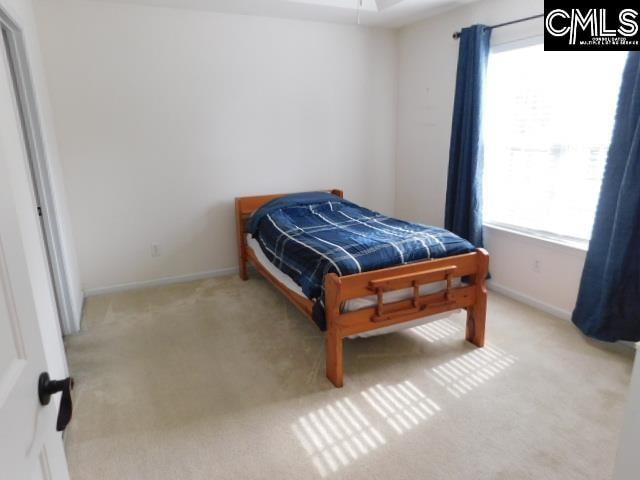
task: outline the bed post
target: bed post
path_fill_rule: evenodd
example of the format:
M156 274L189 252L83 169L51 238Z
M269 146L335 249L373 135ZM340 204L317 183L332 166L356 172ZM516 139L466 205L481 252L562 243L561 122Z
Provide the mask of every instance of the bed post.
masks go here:
M476 250L477 258L477 270L473 277L476 298L474 304L467 309L466 340L472 343L478 347L483 347L485 340L485 330L487 303L487 297L486 278L488 273L489 259L489 253L484 249L480 248Z
M241 198L235 198L235 207L236 227L237 243L239 266L239 276L244 281L248 280L247 269L247 263L245 229L244 220L242 216L241 202Z
M325 310L327 329L325 336L326 352L325 351L326 369L326 376L332 382L335 387L343 387L343 338L336 320L340 314L340 304L339 300L340 278L334 273L330 273L325 276Z

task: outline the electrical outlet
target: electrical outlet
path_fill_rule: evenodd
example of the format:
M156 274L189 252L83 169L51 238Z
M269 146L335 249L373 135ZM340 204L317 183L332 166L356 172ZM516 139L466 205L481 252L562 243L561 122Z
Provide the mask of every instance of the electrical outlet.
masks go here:
M538 259L535 259L532 266L532 270L536 273L540 273L541 271L542 266L542 262Z
M151 255L152 257L156 257L160 256L160 252L159 245L156 243L152 243L151 248Z

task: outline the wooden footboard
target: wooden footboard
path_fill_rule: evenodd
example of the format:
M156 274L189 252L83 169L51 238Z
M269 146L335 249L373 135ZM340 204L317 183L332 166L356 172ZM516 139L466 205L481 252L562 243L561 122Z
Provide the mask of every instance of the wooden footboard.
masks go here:
M325 337L326 347L326 375L337 388L343 386L343 341L345 337L421 318L426 316L463 308L467 310L466 340L481 348L484 344L487 299L486 280L490 256L485 249L478 249L471 253L409 264L340 277L333 273L325 276L325 305L327 328ZM287 194L270 195L236 198L236 231L237 235L240 278L247 280L247 263L249 262L304 313L310 317L313 303L308 299L291 291L262 266L246 242L246 223L253 212L267 202ZM342 306L346 301L373 295L378 298L375 306L347 312L342 312ZM412 288L412 296L405 300L385 302L385 293ZM446 282L446 286L439 292L421 295L419 287L435 282ZM333 194L343 197L341 190L330 190ZM454 281L465 276L465 283Z
M486 250L478 248L475 252L340 277L332 272L325 277L325 307L327 323L326 346L326 376L339 388L343 383L342 343L345 337L413 320L430 315L463 308L467 311L466 339L478 347L484 346L487 294L485 281L488 270L489 256ZM346 301L367 296L377 294L377 305L350 312L342 312L341 305ZM392 291L412 288L413 295L409 299L385 303L384 294ZM443 281L447 283L444 289L436 293L420 295L420 287L426 284ZM454 286L454 278L468 277L466 282Z

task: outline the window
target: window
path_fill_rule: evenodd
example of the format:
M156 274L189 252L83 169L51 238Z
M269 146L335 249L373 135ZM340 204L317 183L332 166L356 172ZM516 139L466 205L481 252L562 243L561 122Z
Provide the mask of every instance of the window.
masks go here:
M541 44L527 47L492 53L489 63L484 123L485 157L484 190L484 219L486 223L532 233L537 236L574 241L587 241L590 237L605 162L613 125L618 93L627 52L544 52Z

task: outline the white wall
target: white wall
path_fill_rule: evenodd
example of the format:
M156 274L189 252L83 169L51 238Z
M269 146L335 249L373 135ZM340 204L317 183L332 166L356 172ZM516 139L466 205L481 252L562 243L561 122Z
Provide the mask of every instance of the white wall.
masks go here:
M451 32L474 23L492 24L543 12L542 0L496 0L473 3L400 30L397 37L390 31L318 23L77 0L47 1L37 1L38 18L70 206L83 284L90 293L114 286L192 274L232 270L236 263L231 199L238 195L342 186L349 197L383 211L414 220L442 225L458 44ZM585 252L497 230L486 231L494 288L567 318L574 306ZM492 41L499 44L542 33L541 22L530 22L495 30ZM161 256L151 257L151 243L159 244ZM533 272L534 261L540 261L540 272Z
M57 316L54 295L45 252L42 233L38 218L35 214L35 199L28 166L25 162L10 162L12 181L16 194L17 207L21 210L20 217L23 240L27 255L29 271L48 369L53 378L61 378L67 375L67 367L59 321ZM68 235L68 219L65 215L66 209L64 187L58 174L58 161L55 140L51 129L50 110L47 91L43 77L39 45L31 0L0 0L0 6L22 29L26 45L29 64L39 112L49 168L52 172L52 181L57 211L61 212L62 230ZM64 239L66 259L70 276L69 281L74 288L73 292L77 318L79 322L81 312L82 296L77 279L77 272L74 268L73 241L69 236L65 235ZM1 108L14 108L7 105Z
M470 4L400 30L398 37L398 86L396 212L398 216L437 225L443 225L448 160L452 113L456 74L458 42L452 39L452 33L463 27L478 23L490 25L542 13L544 5L542 0L494 0ZM584 260L584 252L497 230L489 230L486 234L486 246L491 255L491 267L493 287L563 317L568 318L574 305ZM518 24L493 31L492 44L500 44L542 34L542 20ZM540 262L540 272L532 271L535 260Z
M395 34L390 31L319 23L78 0L38 1L37 13L76 242L83 287L91 292L104 287L236 267L232 198L242 195L336 187L343 187L348 197L390 214L394 211L395 91ZM151 257L151 243L159 243L161 256Z
M630 388L625 411L625 416L623 420L622 431L618 449L614 480L636 480L640 475L640 457L638 454L638 445L640 445L640 353L640 343L636 344L635 364L633 368Z
M491 288L523 302L542 309L561 318L570 319L576 300L585 259L586 251L488 227L485 230L485 244L491 255L491 269L492 279L490 283ZM533 267L536 260L540 262L539 270Z

